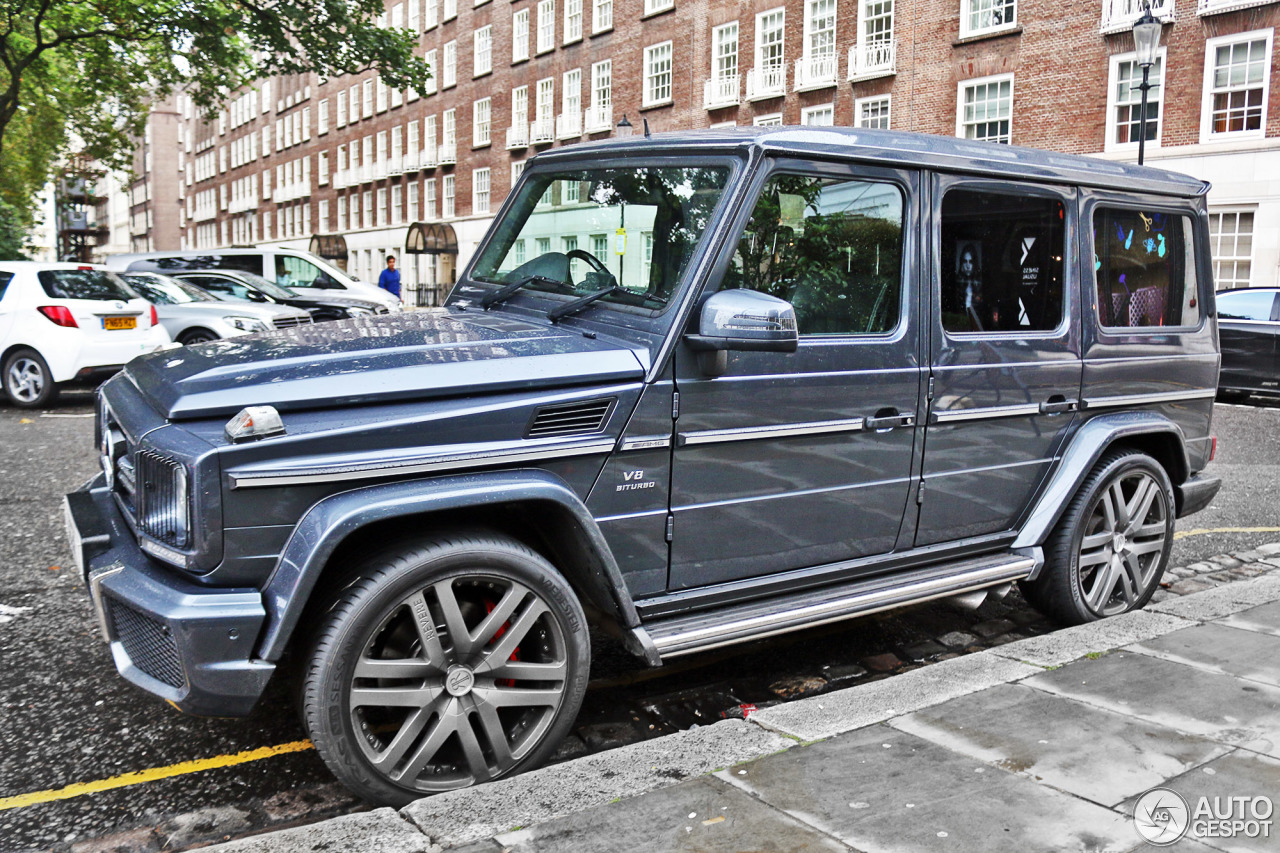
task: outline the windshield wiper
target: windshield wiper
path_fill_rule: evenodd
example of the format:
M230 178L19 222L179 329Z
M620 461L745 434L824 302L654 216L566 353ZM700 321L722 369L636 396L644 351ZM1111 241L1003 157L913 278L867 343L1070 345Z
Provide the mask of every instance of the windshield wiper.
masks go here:
M618 284L614 284L593 292L553 309L548 312L548 319L553 323L564 317L576 313L599 299L621 292L627 292L626 288Z
M498 290L489 293L480 299L481 307L486 309L493 305L509 299L516 291L533 282L541 282L562 287L564 283L539 274L533 274L516 280L505 285Z

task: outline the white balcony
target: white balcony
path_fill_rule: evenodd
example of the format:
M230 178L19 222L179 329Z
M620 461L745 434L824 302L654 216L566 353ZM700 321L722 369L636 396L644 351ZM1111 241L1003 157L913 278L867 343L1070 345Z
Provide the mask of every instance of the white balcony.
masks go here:
M608 131L612 129L612 104L607 104L600 106L594 106L587 109L585 115L585 130L588 134Z
M582 110L578 110L560 114L556 120L556 136L561 140L578 138L582 135L583 121L583 114Z
M804 57L795 62L795 88L797 92L808 91L835 86L837 74L837 57L835 53Z
M389 169L389 161L384 159L380 159L375 162L374 169L374 180L380 180L388 177Z
M228 212L233 213L237 213L256 209L258 205L256 193L250 195L231 199L228 208Z
M388 175L394 176L403 174L405 170L404 165L404 160L403 156L392 156L388 162L387 169Z
M339 169L334 171L331 177L331 184L334 189L345 189L348 185L348 170L344 169Z
M358 183L371 183L373 180L373 164L369 162L366 162L358 167Z
M704 83L704 109L709 110L738 105L741 99L740 94L740 75L715 76Z
M848 56L848 81L866 80L896 74L896 40L880 40L855 44L850 48Z
M419 152L415 150L411 150L404 155L402 164L404 173L413 173L418 171L420 167L419 158Z
M433 140L429 139L420 153L419 158L419 164L421 169L430 169L435 168L438 164L438 150Z
M515 124L506 130L506 148L510 150L521 149L526 148L529 143L529 123L526 121Z
M1210 15L1270 4L1276 0L1198 0L1197 9L1197 15ZM1168 4L1172 7L1172 1Z
M1147 0L1103 0L1103 4L1100 28L1102 33L1113 33L1131 29L1134 23L1142 16L1147 4ZM1175 20L1174 0L1150 0L1151 14L1163 23L1168 23Z
M437 148L437 162L441 165L455 164L457 160L456 155L456 141L451 142L443 142Z
M746 75L746 100L753 101L784 96L786 92L786 81L785 66L781 64L767 65L751 69Z
M555 123L554 118L547 116L547 117L536 119L531 123L530 130L531 143L536 144L543 144L553 142L555 138Z

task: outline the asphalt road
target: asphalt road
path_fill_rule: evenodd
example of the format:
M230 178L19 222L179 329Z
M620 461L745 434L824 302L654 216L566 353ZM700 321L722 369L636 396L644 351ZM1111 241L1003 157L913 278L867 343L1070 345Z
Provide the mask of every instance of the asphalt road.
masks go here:
M278 685L248 720L212 720L187 717L118 679L63 541L60 496L94 474L91 399L69 394L51 411L28 413L0 404L0 725L0 799L304 739L285 686ZM593 671L593 687L566 756L714 719L717 709L783 695L813 672L836 675L856 661L971 625L980 620L1010 617L1027 633L1048 630L1014 598L966 616L940 605L927 606L698 658L661 671L643 670L611 648L603 648ZM313 751L305 750L224 769L212 769L51 802L0 810L0 850L129 850L180 849L194 843L361 808L335 785ZM1217 406L1218 457L1210 469L1226 484L1211 507L1178 525L1187 536L1175 542L1172 565L1184 565L1216 554L1280 540L1280 532L1222 532L1222 528L1280 527L1277 474L1280 463L1280 405Z

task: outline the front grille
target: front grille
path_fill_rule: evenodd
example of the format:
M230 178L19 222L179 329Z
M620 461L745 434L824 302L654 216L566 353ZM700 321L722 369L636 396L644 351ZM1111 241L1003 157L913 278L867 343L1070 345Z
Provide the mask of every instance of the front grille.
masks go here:
M276 329L289 328L306 324L311 324L313 321L309 314L304 316L284 317L276 317L273 322Z
M141 449L134 454L136 486L135 504L139 529L153 538L177 547L186 547L189 538L187 481L185 469L177 462L148 449Z
M615 402L614 398L544 406L537 411L527 433L529 437L547 437L576 435L593 433L601 430Z
M162 623L115 599L107 598L114 637L121 644L132 663L141 671L167 685L177 688L184 686L185 678L176 643L169 629Z

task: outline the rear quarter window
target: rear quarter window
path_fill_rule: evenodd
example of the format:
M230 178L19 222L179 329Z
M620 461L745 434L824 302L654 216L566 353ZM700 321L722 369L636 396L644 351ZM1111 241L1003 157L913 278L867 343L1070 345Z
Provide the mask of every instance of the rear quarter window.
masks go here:
M1138 210L1101 207L1094 212L1095 273L1101 325L1110 328L1137 328L1193 326L1198 324L1201 316L1198 294L1192 222L1189 216L1151 210Z
M50 298L98 300L130 300L138 297L123 282L112 273L101 270L65 270L43 270L38 273L38 278L44 291Z

